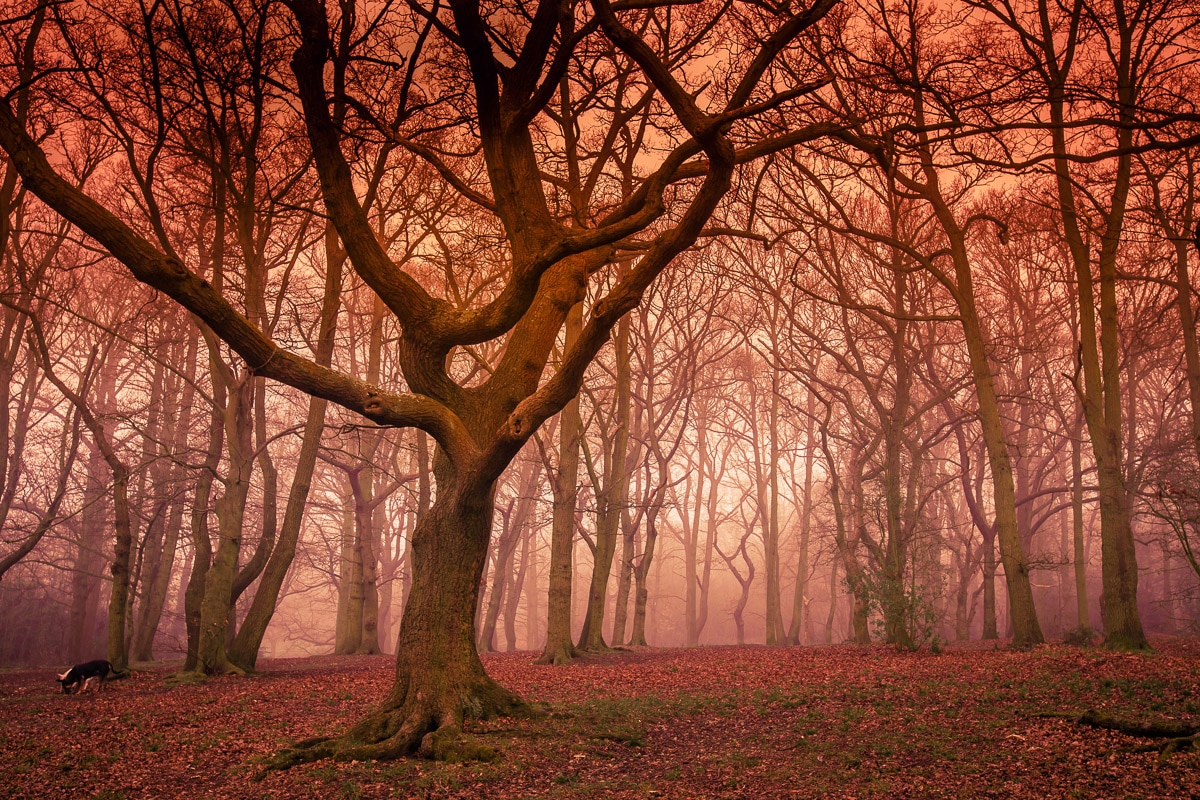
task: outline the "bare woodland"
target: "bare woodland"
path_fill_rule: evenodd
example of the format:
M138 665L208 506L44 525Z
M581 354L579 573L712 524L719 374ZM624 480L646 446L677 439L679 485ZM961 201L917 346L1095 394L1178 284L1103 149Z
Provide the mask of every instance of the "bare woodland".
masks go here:
M0 15L0 249L0 437L0 664L61 664L105 656L117 667L171 657L198 674L252 672L261 655L397 654L393 689L343 737L305 741L276 762L451 754L465 717L521 712L524 701L485 673L479 652L534 649L548 665L624 645L888 643L911 650L976 638L1030 647L1053 637L1144 651L1148 634L1196 635L1200 598L1200 362L1196 318L1200 246L1197 4L1176 0L578 2L284 0L7 0Z

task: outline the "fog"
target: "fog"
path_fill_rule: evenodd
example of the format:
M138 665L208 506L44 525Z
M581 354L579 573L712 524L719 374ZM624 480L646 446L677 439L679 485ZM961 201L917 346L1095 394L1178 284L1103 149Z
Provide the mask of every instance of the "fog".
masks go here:
M1112 24L1120 4L1041 26L1032 6L991 3L817 4L807 16L760 4L696 5L693 15L639 7L600 17L566 3L560 29L510 10L465 25L463 7L340 16L320 5L202 0L202 22L168 3L146 11L120 0L110 16L75 1L58 17L33 1L3 24L0 212L3 477L0 481L0 666L179 659L206 674L254 669L258 659L396 652L405 671L493 650L523 650L556 662L609 647L885 643L914 650L983 639L1028 646L1053 638L1141 650L1149 636L1196 636L1200 615L1200 374L1195 122L1192 6ZM1144 48L1148 62L1112 58L1124 48ZM1089 34L1059 41L1072 24Z

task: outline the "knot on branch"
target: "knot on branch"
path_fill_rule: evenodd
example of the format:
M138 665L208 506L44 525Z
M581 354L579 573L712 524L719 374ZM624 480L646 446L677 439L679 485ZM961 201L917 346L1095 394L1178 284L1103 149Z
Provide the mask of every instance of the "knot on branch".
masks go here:
M379 419L384 415L385 407L383 398L377 394L373 393L368 395L363 405L363 414L368 417L374 419Z
M508 433L511 437L518 438L522 437L527 431L529 426L527 420L521 415L514 415L509 418L507 426Z
M185 265L179 259L172 257L166 257L164 260L164 265L168 273L174 276L182 278L187 276L189 272Z

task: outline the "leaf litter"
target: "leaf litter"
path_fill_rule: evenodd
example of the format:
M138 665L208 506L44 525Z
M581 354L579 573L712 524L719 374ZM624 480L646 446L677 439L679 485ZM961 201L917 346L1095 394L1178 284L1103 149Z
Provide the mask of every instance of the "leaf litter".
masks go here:
M1022 653L979 642L938 653L903 653L885 646L642 648L597 656L563 667L536 665L534 652L483 655L489 674L547 713L474 722L466 732L501 752L495 762L455 764L406 759L390 762L317 762L255 780L261 758L299 739L342 732L390 688L392 661L386 656L265 660L256 676L214 678L191 686L170 681L173 665L150 665L92 695L63 696L48 669L0 671L0 797L45 800L73 797L115 800L286 798L717 798L1200 797L1200 754L1182 751L1167 758L1134 749L1145 741L1072 721L1087 711L1147 722L1200 723L1200 642L1187 639L1159 639L1152 654L1134 656L1051 644Z

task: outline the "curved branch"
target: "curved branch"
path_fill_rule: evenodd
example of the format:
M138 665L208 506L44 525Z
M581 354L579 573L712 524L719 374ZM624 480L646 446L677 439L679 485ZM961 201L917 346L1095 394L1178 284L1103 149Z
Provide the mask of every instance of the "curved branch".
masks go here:
M219 338L230 346L256 373L333 402L383 425L422 428L451 454L466 456L478 449L461 420L444 405L427 396L389 392L281 349L275 342L235 310L218 291L175 258L167 256L89 196L57 175L45 156L16 120L8 103L0 102L0 145L8 154L27 188L58 213L94 239L127 268L137 280L164 293L202 320Z
M304 118L320 180L321 191L328 214L336 227L349 257L355 268L406 328L424 324L437 313L448 311L448 305L430 296L412 277L396 266L377 239L355 194L350 169L341 150L340 135L329 110L324 83L324 70L330 50L328 23L323 5L315 0L290 0L289 4L300 27L302 42L295 52L291 64L304 113Z

